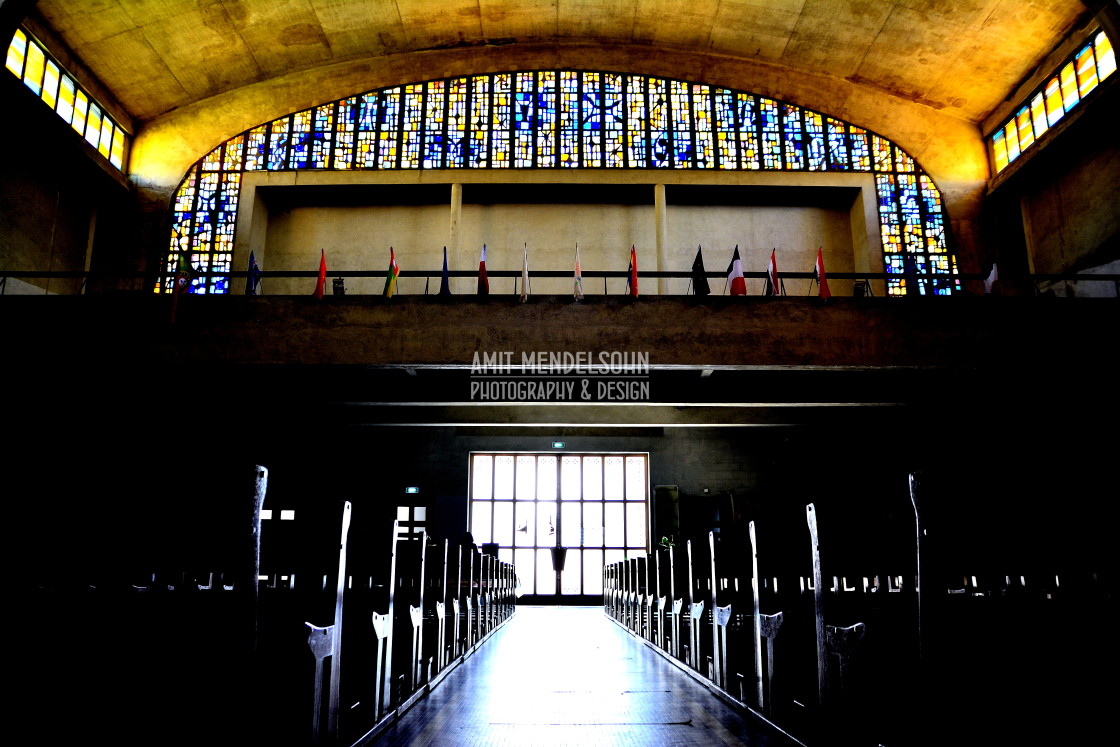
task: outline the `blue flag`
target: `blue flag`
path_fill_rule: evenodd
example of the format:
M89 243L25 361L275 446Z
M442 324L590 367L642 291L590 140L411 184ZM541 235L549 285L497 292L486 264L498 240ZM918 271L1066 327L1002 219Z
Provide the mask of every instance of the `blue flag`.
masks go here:
M261 279L261 272L256 262L254 253L251 250L248 266L248 273L245 291L245 295L257 295L257 288Z

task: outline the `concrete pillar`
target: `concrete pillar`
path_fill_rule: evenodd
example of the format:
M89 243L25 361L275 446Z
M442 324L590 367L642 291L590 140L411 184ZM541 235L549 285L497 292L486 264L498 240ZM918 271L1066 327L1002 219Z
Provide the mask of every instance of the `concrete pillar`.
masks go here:
M469 267L465 262L460 244L460 230L462 211L462 183L451 183L450 224L448 246L448 259L449 269L465 269ZM456 278L451 281L450 285L454 293L468 293L464 278Z
M657 271L664 271L669 263L667 241L666 208L665 183L654 184L655 220L655 241L657 261L656 266ZM659 277L657 285L659 295L667 294L669 279Z

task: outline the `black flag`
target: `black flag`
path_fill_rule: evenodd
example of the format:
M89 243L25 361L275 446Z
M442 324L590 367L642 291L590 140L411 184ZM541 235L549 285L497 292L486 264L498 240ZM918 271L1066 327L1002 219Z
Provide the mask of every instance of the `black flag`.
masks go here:
M699 245L697 251L692 268L692 281L695 295L704 296L709 295L710 289L706 276L700 247Z

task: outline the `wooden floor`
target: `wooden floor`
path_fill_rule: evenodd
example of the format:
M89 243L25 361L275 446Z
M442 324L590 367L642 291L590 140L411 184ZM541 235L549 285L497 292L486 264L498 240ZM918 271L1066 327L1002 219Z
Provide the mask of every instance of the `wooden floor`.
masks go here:
M510 622L374 742L375 747L394 745L509 745L634 747L728 745L788 747L797 743L751 715L741 715L701 685L605 617L602 607L519 607Z

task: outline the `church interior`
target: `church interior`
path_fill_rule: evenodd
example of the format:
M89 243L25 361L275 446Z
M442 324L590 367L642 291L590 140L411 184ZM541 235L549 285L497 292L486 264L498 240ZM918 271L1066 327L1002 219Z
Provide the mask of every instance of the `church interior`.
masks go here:
M1110 727L1117 455L1114 344L1120 286L1120 168L1116 132L1120 2L1102 0L0 0L4 158L0 173L0 326L9 391L3 473L16 582L17 708L34 743L380 745L458 676L480 669L533 619L550 647L580 634L543 618L539 609L598 608L570 625L606 624L759 730L718 744L868 745L1089 744ZM431 744L704 743L671 717L652 738L587 705L582 732L522 729L414 739ZM565 681L609 679L606 661Z

